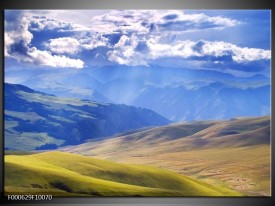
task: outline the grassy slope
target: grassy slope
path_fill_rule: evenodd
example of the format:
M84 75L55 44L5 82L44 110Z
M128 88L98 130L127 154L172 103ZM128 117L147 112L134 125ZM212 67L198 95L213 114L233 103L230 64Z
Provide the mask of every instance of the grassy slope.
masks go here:
M204 121L189 123L179 123L152 129L111 139L100 141L90 142L75 146L65 148L61 150L90 155L95 155L109 153L117 153L132 152L132 150L137 150L152 149L166 153L178 151L195 150L217 148L227 148L245 146L250 146L264 144L270 144L270 116L263 116L265 117L235 119L230 121Z
M103 103L72 98L60 97L50 95L31 90L31 89L21 85L5 84L5 146L6 150L33 150L38 149L46 145L50 149L62 145L76 145L84 142L89 139L106 137L130 130L138 129L149 126L167 125L170 121L150 110L136 107L119 104Z
M144 164L153 165L160 168L164 168L208 183L214 186L220 186L230 188L246 195L261 196L268 196L271 194L270 185L271 178L270 167L270 146L266 145L258 145L260 146L255 146L231 148L223 148L209 149L193 150L177 152L163 153L153 149L151 151L148 149L129 153L125 153L118 156L107 154L102 154L98 156L101 158L110 159L117 162L129 163L134 162L140 164Z
M5 155L5 192L9 193L18 192L31 193L35 192L52 193L56 195L81 195L104 196L222 196L227 195L231 196L240 195L239 193L223 188L216 188L205 183L166 170L155 168L150 166L121 164L105 160L101 160L90 157L61 152L48 152L39 154L25 155Z
M73 147L63 148L66 151L85 154L118 162L131 163L148 164L167 169L205 181L216 186L227 187L241 192L247 195L270 195L270 116L254 118L240 118L229 121L213 122L198 122L197 127L196 123L184 123L171 125L120 137L103 141L92 142ZM179 133L188 134L191 136L182 136L181 139L175 131L180 131ZM188 129L191 128L191 131L181 132ZM171 133L173 138L167 139ZM201 128L196 130L193 128Z

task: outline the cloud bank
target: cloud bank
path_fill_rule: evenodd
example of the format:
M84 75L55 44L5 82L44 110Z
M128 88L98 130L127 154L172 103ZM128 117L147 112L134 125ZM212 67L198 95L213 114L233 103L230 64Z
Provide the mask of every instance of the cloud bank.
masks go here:
M114 31L119 31L124 34L131 33L146 34L150 33L169 32L186 32L199 30L212 29L222 29L228 27L232 27L242 23L236 20L219 16L214 17L208 16L202 13L194 14L188 14L183 11L176 10L162 11L151 10L145 11L140 11L136 10L132 11L126 10L128 11L113 11L109 13L99 16L93 18L94 22L99 22L96 24L104 25L108 25Z
M180 59L194 66L227 65L232 70L243 70L256 61L260 71L267 65L258 62L268 62L271 58L271 51L255 47L240 46L231 42L210 40L204 39L204 32L209 31L218 32L226 29L230 31L230 28L239 27L246 24L245 19L235 19L219 15L206 15L203 11L199 12L191 12L176 10L161 11L151 10L102 11L95 14L91 11L73 11L72 21L69 21L70 17L69 11L56 11L5 11L5 57L17 59L20 62L26 62L34 65L38 67L43 66L58 68L70 68L81 69L91 63L90 59L96 61L96 56L102 56L106 63L121 64L131 66L144 65L148 65L164 58L169 58L172 66L175 58ZM193 33L202 36L200 41L189 38L184 38L185 34ZM40 35L45 39L38 42ZM86 19L83 24L80 23L82 18ZM77 16L78 13L82 15Z
M254 61L265 60L269 60L271 57L271 52L268 50L259 49L255 48L239 47L233 44L221 41L210 42L208 41L198 41L196 42L188 40L184 41L176 41L170 44L164 44L158 41L158 39L152 38L145 40L140 40L136 37L132 37L122 36L119 41L114 47L114 50L108 53L109 57L109 60L114 61L120 64L135 65L141 64L145 65L151 60L155 60L159 58L168 57L179 57L190 60L190 59L194 58L197 60L207 60L217 61L222 57L226 57L235 62L243 64Z
M15 15L15 21L5 21L5 56L14 58L21 62L25 62L33 64L36 66L47 66L59 68L74 68L79 69L84 67L84 63L82 60L70 58L63 55L55 55L50 51L59 51L63 49L67 46L69 50L70 49L69 45L63 45L63 48L59 48L58 44L58 40L54 42L50 41L49 44L56 44L50 50L38 50L35 46L31 46L31 42L33 38L33 34L31 33L30 29L36 21L35 17L30 19L28 16L25 16L21 13ZM55 24L52 22L50 23L45 20L44 24L37 24L36 30L41 30L46 28L51 29L63 27L62 24Z

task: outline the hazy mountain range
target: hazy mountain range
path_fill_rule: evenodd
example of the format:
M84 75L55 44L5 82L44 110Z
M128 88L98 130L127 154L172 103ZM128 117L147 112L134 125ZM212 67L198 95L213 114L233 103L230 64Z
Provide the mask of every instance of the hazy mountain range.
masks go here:
M67 70L59 70L51 71L41 69L28 73L28 70L18 70L17 73L7 71L6 76L7 80L11 74L15 78L25 77L22 84L46 93L66 97L72 97L110 103L131 105L150 109L156 112L172 121L215 119L228 119L237 116L258 116L270 114L270 78L259 74L247 77L238 77L230 74L214 71L195 70L183 68L166 68L154 65L151 65L147 67L139 66L134 67L117 65L118 66L109 66L89 68L81 71Z
M4 75L4 97L5 195L22 193L27 194L49 194L55 196L97 196L130 197L147 196L155 197L170 196L198 197L217 196L271 196L271 150L270 145L271 129L271 10L265 10L5 10Z

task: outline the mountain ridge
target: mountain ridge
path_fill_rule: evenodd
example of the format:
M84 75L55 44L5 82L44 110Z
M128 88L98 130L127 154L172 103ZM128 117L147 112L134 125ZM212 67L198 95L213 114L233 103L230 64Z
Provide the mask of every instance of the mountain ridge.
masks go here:
M189 68L153 65L143 66L118 66L110 65L108 66L97 66L76 72L69 70L44 71L42 70L36 71L36 75L31 75L27 80L22 83L30 87L43 92L61 95L113 103L131 105L150 109L172 121L179 121L205 119L229 119L239 115L247 116L248 115L255 116L270 115L270 78L261 74L257 74L250 76L238 76L220 71L208 70L197 70ZM7 71L5 76L18 76L22 75L26 76L25 71L18 70L16 74L11 74ZM43 81L36 80L37 75ZM257 98L252 101L255 96L259 97Z
M180 151L211 148L224 148L250 146L262 144L269 145L270 143L270 116L264 116L262 117L248 117L244 118L220 121L198 121L183 123L175 123L165 126L150 129L127 135L120 136L105 140L93 141L76 146L60 148L61 151L67 151L93 155L94 154L102 154L105 152L116 153L116 151L122 151L126 152L137 151L140 149L146 149L166 152L169 151L171 152Z
M150 110L142 108L137 108L133 106L122 105L118 105L110 103L99 103L91 101L68 98L58 97L35 91L27 87L21 85L5 84L5 138L6 143L5 147L11 149L32 149L47 144L58 147L61 145L76 144L82 143L86 140L101 137L106 137L123 132L144 127L165 125L170 123L170 121Z

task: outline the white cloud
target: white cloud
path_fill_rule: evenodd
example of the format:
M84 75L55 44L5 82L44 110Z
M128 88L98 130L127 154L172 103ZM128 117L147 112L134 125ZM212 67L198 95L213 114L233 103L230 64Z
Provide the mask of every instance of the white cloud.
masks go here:
M166 44L159 42L159 39L151 38L146 41L146 44L148 48L148 51L144 53L135 51L135 49L140 41L136 36L129 37L125 36L122 36L118 43L114 46L114 50L109 52L109 60L116 62L120 64L133 65L147 65L149 61L155 60L159 58L170 57L179 57L185 59L189 59L194 57L202 58L203 61L205 56L212 57L216 57L231 56L233 61L237 63L245 63L253 61L264 60L269 60L271 57L271 51L269 50L258 49L256 48L239 47L233 44L221 41L197 41L197 42L188 40L184 41L177 41L170 44Z
M108 30L112 29L114 31L120 30L124 34L131 32L136 32L140 34L147 34L152 32L156 33L161 32L178 32L195 31L209 29L221 29L234 26L241 24L239 21L229 18L217 16L214 17L208 16L202 13L196 14L189 14L185 12L178 10L159 11L153 10L127 10L123 11L112 11L108 13L99 16L93 17L95 24L105 25L106 30L106 24Z
M25 15L27 16L30 22L29 24L30 30L34 31L49 30L57 29L60 31L73 29L73 25L69 23L59 20L51 18L49 18L45 16L36 16L30 13L26 13Z
M137 51L136 49L138 45L141 40L137 37L133 35L131 38L124 35L120 37L120 39L116 45L114 45L114 50L107 53L109 62L110 61L117 62L117 63L122 64L135 66L138 65L147 65L147 56L148 54L141 52Z
M25 62L36 64L38 66L47 66L63 68L75 68L79 69L84 67L84 62L79 59L72 59L67 57L63 55L52 55L50 51L41 51L35 47L31 47L30 45L33 38L33 34L29 30L30 25L33 19L27 16L23 16L15 22L9 22L5 21L5 55L16 59L20 62L20 61ZM52 24L48 24L47 27L55 26ZM58 45L54 45L56 47L52 48L57 50ZM64 50L64 46L62 49L61 46L59 51Z
M101 46L103 47L108 46L108 39L103 37L102 35L93 34L91 35L80 35L76 37L80 39L78 39L70 37L62 37L48 40L48 41L44 43L44 46L49 50L54 53L61 54L70 54L72 55L78 53L82 49L91 50Z
M108 46L108 39L104 37L100 34L94 33L90 33L87 35L80 35L79 38L80 38L79 41L81 45L82 48L89 50L91 50L98 47L104 46Z
M19 60L53 67L60 67L83 68L84 64L83 60L66 57L64 54L74 55L83 49L90 50L100 47L106 47L108 60L114 62L121 64L132 65L146 65L152 61L160 58L171 57L177 57L191 61L191 57L198 57L197 60L206 56L215 57L231 56L232 60L237 63L244 63L254 61L270 59L272 53L268 50L253 48L242 47L229 43L221 41L203 41L177 40L177 33L200 31L207 29L221 29L238 25L242 23L234 19L217 16L211 16L201 13L189 13L178 10L158 11L154 10L144 11L146 10L104 11L92 14L91 16L88 10L79 16L88 17L82 25L77 16L78 11L75 11L71 14L65 11L58 11L27 11L20 20L19 22L5 22L5 55L13 57ZM61 37L47 40L44 45L47 50L41 51L38 46L31 45L33 37L32 31L46 30L56 29L62 36L62 31L68 31L75 36L67 37ZM19 43L25 52L25 55L19 52L23 50L12 51L11 47ZM115 40L109 40L113 37L118 38L114 35L121 36L118 42L114 45ZM18 24L12 29L6 29L14 23ZM73 17L78 19L71 19Z
M91 30L93 29L91 25L93 24L93 21L91 21L91 18L98 15L101 15L108 12L109 11L99 10L50 10L26 10L24 15L30 16L45 17L45 16L49 19L62 22L68 24L70 24L74 29Z
M174 11L178 16L179 17L172 22L179 21L187 22L186 21L197 23L212 23L212 26L210 24L209 27L221 27L221 28L226 27L230 27L235 26L239 24L241 24L242 23L238 21L230 18L227 18L219 16L212 17L204 14L203 13L193 14L189 14L181 13L177 11Z
M74 38L70 37L60 37L62 38L51 39L47 42L44 44L48 50L49 50L55 53L59 54L63 54L65 53L70 54L74 54L78 52L80 48L80 44L78 40Z
M234 26L241 24L242 23L234 19L218 16L209 16L202 13L190 13L179 10L108 10L83 10L79 11L75 10L46 10L48 11L40 10L25 10L25 16L32 19L32 25L31 29L37 31L45 29L57 29L60 31L90 31L102 33L102 34L111 33L118 30L123 33L126 34L130 32L137 32L140 34L144 34L152 32L154 26L154 32L162 32L166 31L166 27L169 26L169 32L178 32L195 31L207 29L221 29Z
M208 55L218 57L228 55L232 56L232 58L235 62L242 63L253 61L262 60L267 60L271 58L271 52L270 50L266 50L254 48L243 47L243 48L233 44L221 41L217 42L201 41L201 46L199 55Z
M9 50L8 52L10 45L12 45L14 43L13 39L9 33L5 32L4 39L4 54L6 57L9 56Z
M30 58L31 63L37 64L43 66L47 66L59 68L73 68L80 69L84 67L84 63L82 60L78 59L72 59L67 57L63 55L53 55L47 51L42 51L37 49L33 47L34 48L31 48L28 54L31 58L31 60Z
M121 10L118 11L114 10L84 10L80 11L74 10L49 10L45 11L41 10L29 11L25 11L25 15L32 18L33 30L52 29L58 28L60 30L64 29L74 31L91 31L103 33L111 33L118 30L125 34L129 32L133 32L146 33L150 32L150 26L154 25L156 30L154 31L165 31L161 28L167 23L172 23L176 25L174 28L171 24L170 30L171 32L176 31L191 31L195 30L194 27L198 30L213 28L220 29L238 25L242 23L234 19L218 16L209 16L202 13L190 13L179 10Z
M239 62L247 62L251 61L264 60L271 59L271 51L267 50L265 50L254 48L246 48L248 47L241 48L234 45L232 49L234 54L232 57L234 61Z
M18 42L23 46L27 47L30 43L33 37L32 33L28 30L29 23L27 18L23 16L20 22L21 23L15 22L16 23L12 22L10 23L6 21L5 22L5 45L5 55L9 55L10 46L15 43ZM12 27L12 29L9 29L9 27ZM16 24L14 25L9 25L11 24Z

